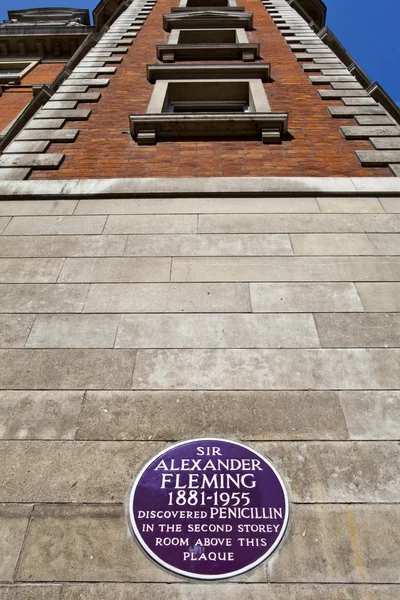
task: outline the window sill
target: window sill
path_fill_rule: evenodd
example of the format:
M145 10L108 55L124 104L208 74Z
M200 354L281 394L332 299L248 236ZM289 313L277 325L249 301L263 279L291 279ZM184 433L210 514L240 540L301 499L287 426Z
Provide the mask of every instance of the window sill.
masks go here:
M208 44L200 43L198 44L173 44L157 45L157 58L164 62L172 62L182 60L242 60L246 62L251 62L259 58L259 44L251 43L222 43Z
M260 140L264 143L281 143L283 135L287 131L288 113L250 113L236 114L228 113L190 114L162 113L160 114L138 114L130 115L130 128L132 136L139 145L154 145L160 140L166 138L218 138L222 137L231 138L255 138Z

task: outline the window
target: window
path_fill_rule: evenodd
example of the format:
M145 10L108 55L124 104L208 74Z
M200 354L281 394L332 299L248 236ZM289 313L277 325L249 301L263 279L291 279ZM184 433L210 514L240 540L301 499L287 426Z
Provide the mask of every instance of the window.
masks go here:
M185 81L157 80L145 115L141 114L130 116L131 132L133 137L140 145L157 143L158 139L169 138L217 137L234 138L247 137L260 139L265 143L279 143L287 129L288 114L284 113L273 113L270 108L261 79L240 80L206 80L183 80Z
M248 61L253 61L259 57L259 44L249 43L245 30L243 28L233 29L216 29L175 29L171 33L167 44L157 45L157 55L158 59L164 62L173 62L177 60L224 60L228 59Z
M5 83L13 83L21 81L25 75L27 75L40 61L0 61L0 82Z

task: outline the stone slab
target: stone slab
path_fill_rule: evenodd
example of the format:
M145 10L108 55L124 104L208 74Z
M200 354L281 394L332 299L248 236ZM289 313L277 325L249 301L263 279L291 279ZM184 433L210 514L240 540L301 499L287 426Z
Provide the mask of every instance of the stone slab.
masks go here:
M356 151L357 156L363 166L385 166L390 163L400 163L400 150L366 150L361 151Z
M118 258L67 258L63 266L59 279L60 282L69 283L94 282L112 283L127 282L168 282L170 278L171 258L137 257L126 257Z
M80 68L78 67L74 69L74 74L78 76L82 76L83 73L88 74L99 74L97 73L106 74L114 74L116 71L116 67L102 67L98 66L98 67L83 66Z
M276 467L290 487L292 502L311 503L379 503L397 502L400 484L399 476L400 466L400 445L396 442L335 442L321 441L306 442L253 442L253 447L263 455L270 457Z
M331 76L346 76L350 74L348 70L345 67L341 68L334 68L328 67L330 68L324 68L320 71L322 75Z
M292 234L290 235L295 255L301 255L308 256L315 255L319 256L342 255L374 255L375 251L366 234L342 234Z
M133 198L123 199L119 198L107 199L83 199L78 202L76 214L109 214L114 215L121 214L125 215L136 214L190 214L207 213L220 214L231 213L235 214L246 213L312 213L319 212L317 201L314 197L273 198L233 198L212 197L190 198L169 197L167 198Z
M54 236L48 235L43 236L0 236L0 257L68 257L119 256L123 256L126 243L126 236L78 235L80 236L58 235Z
M44 350L28 349L30 350L0 350L0 389L69 389L73 390L82 389L128 389L130 385L135 358L135 351L127 350L60 349Z
M356 81L352 81L354 82L332 82L331 85L333 89L364 89L362 85L358 82Z
M26 315L0 314L0 348L23 348L30 332L32 326L35 319L35 315Z
M19 135L17 139L23 139L19 136L27 130L48 129L46 130L54 129L58 129L62 128L66 120L62 118L54 119L39 118L35 118L30 121L25 127Z
M378 282L374 283L360 282L356 284L357 289L364 307L367 312L396 312L400 311L400 282L389 282L383 283Z
M350 436L354 440L368 439L371 440L399 440L400 408L400 392L393 391L389 392L384 391L376 392L363 391L361 392L340 392L340 401L345 417Z
M400 280L400 260L396 257L364 257L360 256L328 257L311 256L307 257L194 257L187 258L181 257L172 258L171 282L203 282L218 281L222 282L257 281L283 282L290 281L394 281Z
M45 284L17 284L9 285L5 284L0 286L0 308L1 312L6 313L12 312L19 313L56 313L60 312L64 313L81 312L88 292L88 285L78 284L79 285Z
M370 141L374 147L378 150L400 150L400 129L399 132L399 137L384 137L370 138Z
M335 197L329 198L320 197L317 200L321 213L349 213L353 214L358 213L382 213L384 210L382 205L377 198L369 197Z
M312 600L326 597L330 600L341 600L348 598L355 600L397 600L400 592L400 585L327 584L268 584L264 583L247 585L245 591L241 585L224 584L218 583L218 600L243 600L243 595L249 600L288 600L293 593L296 600ZM61 600L111 600L121 597L125 600L141 600L149 598L153 600L175 600L179 597L189 600L214 600L215 594L214 587L207 584L190 584L118 583L114 584L101 583L97 584L64 585ZM54 596L40 596L36 591L38 600L54 600ZM6 596L3 600L16 600L17 596ZM30 600L22 595L18 600Z
M114 312L154 313L163 312L199 312L203 313L216 312L251 312L249 289L248 284L149 284L91 284L84 308L84 312L99 312L103 313Z
M375 115L355 115L355 119L358 124L362 126L366 126L373 125L371 126L386 125L395 125L394 120L389 116L381 115L383 116Z
M0 216L0 233L2 233L2 232L5 228L9 222L10 221L10 217L6 217L2 216L1 218Z
M32 511L32 506L23 504L11 505L0 505L0 529L2 533L0 537L0 579L4 582L13 580L14 574L23 544L25 535L28 525L30 515Z
M73 440L77 429L77 421L81 410L83 398L83 392L55 391L0 391L0 438L5 440L18 439L52 439L57 440L68 439Z
M400 197L390 197L384 198L383 196L380 200L380 201L387 213L400 213Z
M311 83L316 84L325 84L335 82L351 82L355 81L354 77L351 75L320 75L316 76L310 76Z
M392 313L368 314L315 314L315 319L321 344L321 347L329 348L386 347L400 347L400 315Z
M18 167L41 168L58 168L64 159L65 154L55 153L48 154L4 154L0 158L0 167Z
M297 505L293 509L293 525L288 541L282 548L281 552L273 557L269 564L270 581L293 582L352 582L356 583L377 582L397 583L399 579L398 562L400 505L364 505L350 506L346 505L312 506Z
M125 510L123 505L112 506L106 505L60 505L36 506L33 515L21 558L17 574L17 581L99 581L150 581L155 582L159 581L174 582L173 576L156 566L147 558L133 541L127 529Z
M371 243L374 248L377 255L400 255L400 234L368 234L368 237Z
M400 219L392 215L379 214L375 215L369 214L354 214L350 220L348 215L323 214L295 215L199 215L199 233L242 233L353 233L378 232L383 233L400 231Z
M96 102L101 98L101 93L97 92L78 93L74 92L62 92L58 91L53 97L61 101L67 101L71 100L89 102Z
M4 150L4 154L16 154L20 153L24 154L29 153L45 153L51 143L48 141L42 141L22 142L14 141Z
M0 261L0 283L49 283L56 282L64 261L58 258L2 258Z
M244 440L265 440L348 439L348 432L339 394L335 392L270 392L244 391L200 392L184 391L179 393L166 391L136 391L114 392L88 392L85 397L76 439L85 440L148 440L150 426L153 440L179 440L189 437L208 435L232 437ZM352 402L352 392L346 401L350 406L346 413L346 418L354 431L359 418L363 419L363 431L369 440L371 428L378 429L373 423L369 427L369 418L358 415L356 400ZM387 431L393 409L385 420ZM379 409L373 410L370 419L375 418ZM398 435L398 430L392 421L392 431ZM387 410L381 402L381 410Z
M26 341L25 348L113 348L119 322L119 315L38 315Z
M343 135L348 139L368 139L374 137L400 136L400 127L396 127L394 124L386 127L384 126L344 126L340 128Z
M31 171L31 168L0 168L0 181L15 180L23 180L27 178Z
M366 97L362 98L358 97L344 97L343 99L343 103L348 106L356 106L377 105L377 102L371 97Z
M364 311L354 283L268 283L266 284L250 284L250 290L253 312L357 312Z
M61 585L24 585L26 584L18 585L0 585L0 597L4 600L32 600L33 598L36 600L60 600L61 589L62 591Z
M199 315L156 315L122 315L115 344L119 348L289 348L310 348L319 347L319 341L313 318L309 315Z
M58 88L58 92L55 93L84 93L88 90L88 86L84 85L80 86L78 86L63 84Z
M323 89L318 91L319 94L322 99L333 99L349 97L368 97L368 92L362 89L358 90L359 89L351 90L327 90Z
M230 390L251 389L256 390L267 389L271 390L294 389L301 390L346 389L397 389L400 384L400 372L398 368L400 357L400 349L386 349L280 350L181 350L138 350L132 385L132 389L223 389Z
M106 78L92 78L88 79L80 78L75 78L77 77L71 78L71 76L65 81L65 85L70 86L81 86L83 85L91 87L105 87L109 85L110 80ZM124 50L118 50L122 52Z
M77 101L57 101L56 99L53 101L49 101L41 108L44 110L70 109L75 109L78 103Z
M157 233L164 234L168 233L172 234L179 233L196 233L197 229L197 217L194 215L140 215L136 216L126 215L109 215L104 231L105 234L117 234L146 233L153 234Z
M27 235L31 236L38 235L72 235L101 234L103 230L106 220L106 216L67 216L18 216L14 217L3 233L3 235L9 235L22 236Z
M34 502L94 502L120 503L124 502L130 480L150 454L154 454L162 449L163 443L119 442L49 441L20 440L16 441L0 441L0 447L3 459L0 468L3 484L0 489L0 499L4 498L9 502L19 502L23 498L32 498Z
M389 168L392 174L396 177L400 177L400 165L398 164L391 164L390 163Z
M289 235L285 234L262 235L256 234L244 234L240 235L230 234L191 234L167 235L129 235L125 253L129 256L152 256L202 256L274 255L292 255L293 253Z
M25 129L20 132L16 138L16 140L45 140L57 142L73 142L78 135L79 131L75 129L64 129L60 130L56 129L54 130L46 128L42 129ZM48 122L46 120L46 127Z
M376 106L336 106L328 107L328 111L329 111L332 117L351 117L355 115L387 115L386 110L382 106L378 105Z
M37 118L42 120L53 119L62 119L75 121L78 120L87 120L91 113L90 109L61 110L57 110L42 110L37 113Z

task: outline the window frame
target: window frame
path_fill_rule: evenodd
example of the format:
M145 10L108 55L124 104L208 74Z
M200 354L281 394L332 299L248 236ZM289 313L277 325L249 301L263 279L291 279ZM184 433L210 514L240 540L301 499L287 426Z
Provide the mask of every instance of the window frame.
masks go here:
M40 60L2 60L0 57L0 70L2 67L2 65L8 65L12 68L19 65L25 65L25 67L20 70L17 75L2 75L0 72L0 83L19 82L31 71L40 63Z

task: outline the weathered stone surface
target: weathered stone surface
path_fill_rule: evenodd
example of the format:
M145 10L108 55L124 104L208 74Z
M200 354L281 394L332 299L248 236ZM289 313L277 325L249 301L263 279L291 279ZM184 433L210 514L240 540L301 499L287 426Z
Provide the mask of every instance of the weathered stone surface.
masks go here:
M369 232L395 232L400 230L400 220L394 217L383 214L364 214L354 215L350 220L347 215L324 214L302 215L199 215L199 233L360 233Z
M33 139L31 138L21 137L21 135L30 130L44 130L61 129L65 123L65 119L61 118L56 119L42 118L35 118L29 122L18 136L17 140L24 139ZM39 139L47 139L42 137Z
M52 215L69 215L73 213L77 204L77 200L68 200L65 199L61 200L22 200L12 201L2 200L0 203L0 215Z
M45 236L4 236L0 237L0 256L5 257L62 257L123 256L126 244L126 236L76 235L72 236L64 235L53 236L47 235Z
M61 589L62 591L61 585L18 585L0 585L0 596L2 600L60 600Z
M4 230L8 223L9 223L10 219L9 217L0 217L0 234Z
M59 101L53 100L55 101L49 101L43 106L43 110L65 109L75 109L78 103L77 101Z
M0 261L0 283L48 283L55 282L61 270L63 263L63 259L55 258L2 258Z
M318 91L319 94L322 99L334 99L346 97L368 97L368 92L362 89L358 90L327 90L323 89Z
M179 198L173 197L168 199L158 198L140 198L118 199L109 200L105 199L84 199L80 200L77 207L76 214L122 214L126 215L133 214L163 214L228 213L238 214L243 213L309 213L320 212L315 198L308 197L278 198L214 198L210 197L194 198Z
M381 197L380 201L387 213L400 213L400 197L389 197L385 198Z
M135 357L135 351L127 350L76 350L72 349L56 350L0 350L0 389L128 389L130 385Z
M37 113L37 118L46 120L50 119L54 119L77 120L87 120L91 113L90 109L60 110L43 110L43 109ZM100 68L96 68L97 73L103 70ZM116 69L111 66L113 73Z
M342 234L291 234L291 239L295 255L315 255L319 256L328 255L374 255L375 251L366 234Z
M50 154L3 154L0 158L0 167L18 167L41 168L58 168L64 159L64 154L48 153Z
M384 126L345 126L339 127L344 136L348 139L368 139L374 136L400 136L400 127L396 127L394 124L386 127Z
M41 391L0 391L0 439L74 439L83 398L83 392Z
M271 559L269 568L271 581L292 582L376 582L399 583L399 565L400 529L399 525L400 513L400 505L374 506L356 506L340 505L310 506L298 505L293 507L292 528L287 542L282 546L282 550Z
M329 598L329 600L343 600L347 598L354 600L397 600L400 592L400 586L394 585L324 584L320 585L316 584L248 584L244 590L242 585L220 584L218 586L218 600L288 600L292 594L296 600L317 600L323 598ZM113 584L101 583L99 584L64 585L61 600L114 600L118 598L125 600L146 600L150 598L154 600L175 600L180 597L189 600L215 600L215 586L198 584L154 584L150 583L122 584ZM16 600L17 596L6 596L4 600ZM27 600L25 596L21 596L22 600ZM37 596L38 600L42 600L42 596ZM48 598L53 600L53 595ZM47 595L44 600L48 600Z
M32 326L35 319L35 315L24 315L4 314L0 316L0 348L23 348Z
M214 315L153 315L124 315L121 319L115 345L120 348L281 348L302 348L319 347L319 341L312 315L228 315L224 314Z
M0 581L11 581L13 577L23 543L25 534L28 524L29 517L33 507L29 505L20 504L16 505L0 505L0 528L1 532L0 541Z
M130 258L124 257L122 258L67 258L63 266L59 279L60 282L72 283L83 282L156 282L160 281L168 283L170 276L171 262L171 258L159 258L147 257Z
M108 217L104 233L109 234L149 233L152 234L158 233L162 234L171 233L195 233L197 230L197 217L193 215L145 215L135 216L125 215L121 216L117 215L112 215Z
M86 394L77 432L77 439L130 440L148 440L150 428L154 440L174 440L205 435L219 435L247 440L340 439L349 438L338 392L264 392L250 391L195 392L187 391L180 392L158 391L153 392L133 391L129 392L90 392ZM359 417L356 408L352 408L353 419L352 423ZM368 434L368 417L364 429Z
M269 457L287 482L291 493L292 502L313 503L378 503L397 502L400 486L399 474L400 468L400 445L396 442L265 442L255 443L254 447L262 454Z
M368 126L391 125L395 125L395 121L389 116L381 115L383 116L375 115L370 116L366 115L359 115L359 114L354 117L357 123L361 126Z
M26 179L31 171L31 168L4 168L4 167L0 169L0 181L15 180L22 180Z
M250 290L253 312L348 312L364 311L354 283L267 283L265 284L250 284Z
M381 150L396 150L400 149L400 137L391 137L387 138L383 137L381 138L371 138L370 140L372 144L376 149ZM400 136L400 130L399 133Z
M316 314L315 319L322 347L328 348L365 347L400 347L400 314L387 313L373 314L345 314L337 313L335 314Z
M379 255L400 255L400 234L368 234L368 237L371 243L375 250L375 253Z
M10 144L4 151L5 154L28 153L34 153L45 152L50 144L50 141L45 141L19 142L17 141Z
M361 282L356 284L357 290L360 296L363 305L366 311L373 312L395 312L400 311L400 282L374 283L363 283Z
M207 257L173 258L172 262L171 281L179 282L236 281L336 281L395 281L400 279L400 260L396 257L363 257L357 256L329 257L310 256L312 257L224 257L211 258Z
M371 197L360 198L354 197L344 198L321 198L323 197L317 199L318 204L322 213L380 213L384 212L382 205L377 198L369 198Z
M30 284L8 285L0 285L0 311L5 313L9 312L20 313L34 313L81 312L88 292L88 285L78 285Z
M393 391L389 392L384 391L376 392L340 392L340 400L344 413L351 438L355 440L367 439L376 440L381 440L388 439L399 440L400 406L400 392Z
M389 168L392 174L396 177L400 177L400 164L389 164Z
M360 161L362 165L367 166L384 166L390 163L400 163L400 150L364 150L362 151L356 151L356 154Z
M49 122L40 120L40 121L31 122L30 125L35 125L35 126L21 131L16 138L16 140L45 140L57 142L57 141L64 142L74 142L79 132L77 129L58 129L62 125L58 125L54 130L50 128ZM54 122L60 123L59 122L63 123L63 120L58 120Z
M243 235L227 234L216 235L200 234L184 234L180 235L145 235L129 236L126 248L126 255L161 256L225 256L230 255L234 256L243 255L292 255L293 252L289 236L285 234L262 235L258 234Z
M354 115L387 115L386 110L382 106L378 105L379 106L354 106L348 107L342 106L328 107L328 111L329 111L332 117L351 117Z
M84 312L138 312L143 313L156 312L199 312L203 313L216 312L251 312L249 289L248 284L117 284L101 285L92 284L90 288L84 308Z
M25 348L113 348L120 318L119 315L38 315L31 330Z
M79 93L73 92L60 92L60 91L53 95L53 98L62 101L74 100L79 101L91 102L95 102L99 100L102 95L98 92ZM114 59L117 60L123 60L121 59Z
M55 234L62 235L71 234L75 235L94 234L101 234L105 223L106 217L102 216L66 216L20 216L14 217L2 235L50 235Z
M0 450L2 458L0 469L2 484L0 491L0 501L15 502L25 501L29 498L34 502L91 502L123 503L132 477L148 457L162 449L164 443L131 442L27 441L0 441Z
M259 350L138 350L132 385L133 389L266 389L274 390L289 389L397 389L400 384L400 372L398 368L400 357L400 349L302 350Z
M17 574L17 581L28 581L32 579L36 581L161 581L173 582L174 578L165 571L155 566L139 549L128 532L124 506L93 505L89 506L75 505L36 506L26 539Z
M373 105L377 105L377 102L371 97L366 97L362 98L356 97L344 97L343 99L343 103L348 106L360 106Z

